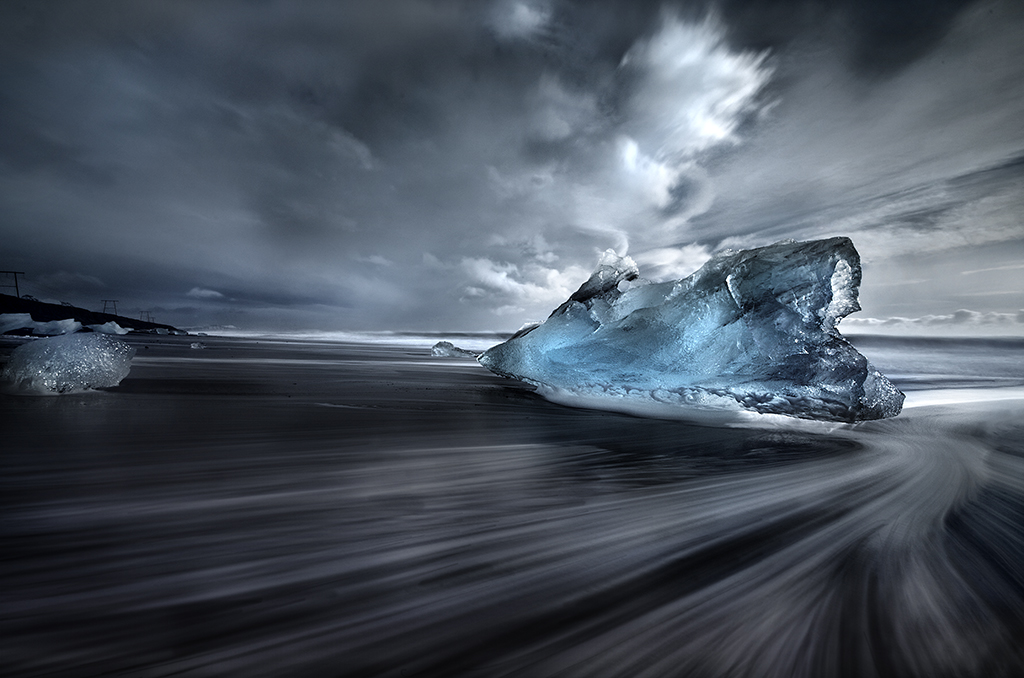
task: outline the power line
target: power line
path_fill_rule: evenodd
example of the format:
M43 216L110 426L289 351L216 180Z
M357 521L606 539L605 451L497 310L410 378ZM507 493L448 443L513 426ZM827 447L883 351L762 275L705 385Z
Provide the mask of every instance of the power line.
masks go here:
M103 308L102 313L106 314L109 305L113 310L113 315L118 315L117 310L117 304L118 300L103 299L102 301L104 305Z
M0 287L14 287L16 291L16 296L20 298L20 291L18 286L18 282L17 275L25 275L25 272L11 271L0 271L0 273L10 275L8 276L13 276L14 284L0 285Z

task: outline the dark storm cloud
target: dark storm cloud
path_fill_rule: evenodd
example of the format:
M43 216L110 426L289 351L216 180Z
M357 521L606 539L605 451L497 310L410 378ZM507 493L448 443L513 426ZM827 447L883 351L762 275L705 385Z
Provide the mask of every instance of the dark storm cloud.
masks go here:
M303 323L336 328L513 326L547 311L580 284L603 248L626 248L665 276L690 269L721 243L810 232L852 194L881 195L872 162L890 172L952 158L932 179L963 175L979 164L963 160L971 144L980 163L996 143L1013 147L1014 71L1007 55L972 93L977 112L955 97L944 115L918 103L941 97L949 82L968 81L971 56L985 51L963 34L965 17L984 25L984 6L950 0L935 2L673 2L518 0L396 0L392 2L223 2L9 2L0 7L0 191L5 267L31 271L52 297L94 304L95 288L72 282L88 275L105 283L104 294L139 297L138 307L163 307L192 324L226 315L253 325ZM898 228L910 229L915 218L942 232L957 207L904 209ZM931 150L898 149L916 134ZM665 245L696 243L673 254ZM944 125L965 140L950 143ZM905 165L885 154L897 148Z
M927 54L882 78L852 71L831 52L819 49L800 66L799 75L751 141L712 165L717 198L713 207L692 221L690 235L717 240L730 232L732 246L759 243L783 236L805 238L839 234L852 235L869 267L861 297L866 311L879 315L918 316L949 313L960 308L1015 313L1024 303L1019 277L1009 272L980 279L964 278L960 271L982 267L982 263L1009 264L1024 246L1024 229L1017 215L1024 204L1024 186L1018 167L1024 148L1024 42L1024 13L1018 3L983 3L966 8Z
M840 42L848 65L860 73L877 75L896 71L929 51L945 34L959 13L977 0L703 0L679 3L637 0L613 0L601 3L577 2L564 4L561 11L571 25L584 27L593 40L595 54L602 54L617 62L639 36L651 31L665 7L674 7L685 20L700 21L711 11L723 18L730 44L737 49L780 50L807 39L827 35L831 40Z
M779 50L813 36L825 36L839 44L850 67L863 74L880 75L898 70L931 50L946 33L958 14L975 0L777 0L773 2L760 2L756 0L726 0L706 5L716 7L726 20L732 43L739 48Z

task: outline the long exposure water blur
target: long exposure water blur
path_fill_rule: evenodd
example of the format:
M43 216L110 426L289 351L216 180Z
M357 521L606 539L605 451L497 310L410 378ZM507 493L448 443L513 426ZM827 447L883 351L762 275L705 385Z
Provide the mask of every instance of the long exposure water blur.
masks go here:
M189 337L131 338L138 351L128 379L104 392L48 397L0 396L2 539L0 672L20 676L808 676L1020 676L1024 666L1024 340L854 338L859 349L908 394L905 411L895 419L848 426L790 420L717 427L565 407L541 399L526 385L498 378L470 359L432 358L428 347L400 344L206 337L198 351Z

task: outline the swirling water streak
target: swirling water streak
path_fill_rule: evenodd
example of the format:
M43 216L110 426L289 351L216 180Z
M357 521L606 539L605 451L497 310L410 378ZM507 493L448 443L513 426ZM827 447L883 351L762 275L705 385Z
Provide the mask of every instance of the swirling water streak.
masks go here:
M201 361L168 338L139 349L144 357L121 386L106 393L48 399L4 399L0 415L8 446L2 460L3 539L0 649L13 675L480 676L1015 676L1024 674L1024 428L1021 399L982 401L983 388L954 404L914 407L926 392L912 393L900 418L829 430L801 425L718 428L559 407L462 361L427 360L409 348L209 340Z

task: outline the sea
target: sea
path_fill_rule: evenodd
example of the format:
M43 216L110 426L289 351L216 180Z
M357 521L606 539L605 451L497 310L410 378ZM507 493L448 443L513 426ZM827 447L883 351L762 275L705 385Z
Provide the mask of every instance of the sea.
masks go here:
M118 386L95 392L43 397L0 395L0 673L6 676L483 677L779 677L1024 677L1024 339L854 336L849 339L907 395L903 413L892 419L850 425L764 417L732 422L646 418L548 402L526 384L494 376L471 358L434 357L429 347L440 339L477 351L501 339L484 334L380 335L127 336L136 351L130 374ZM1 362L18 340L0 340Z

